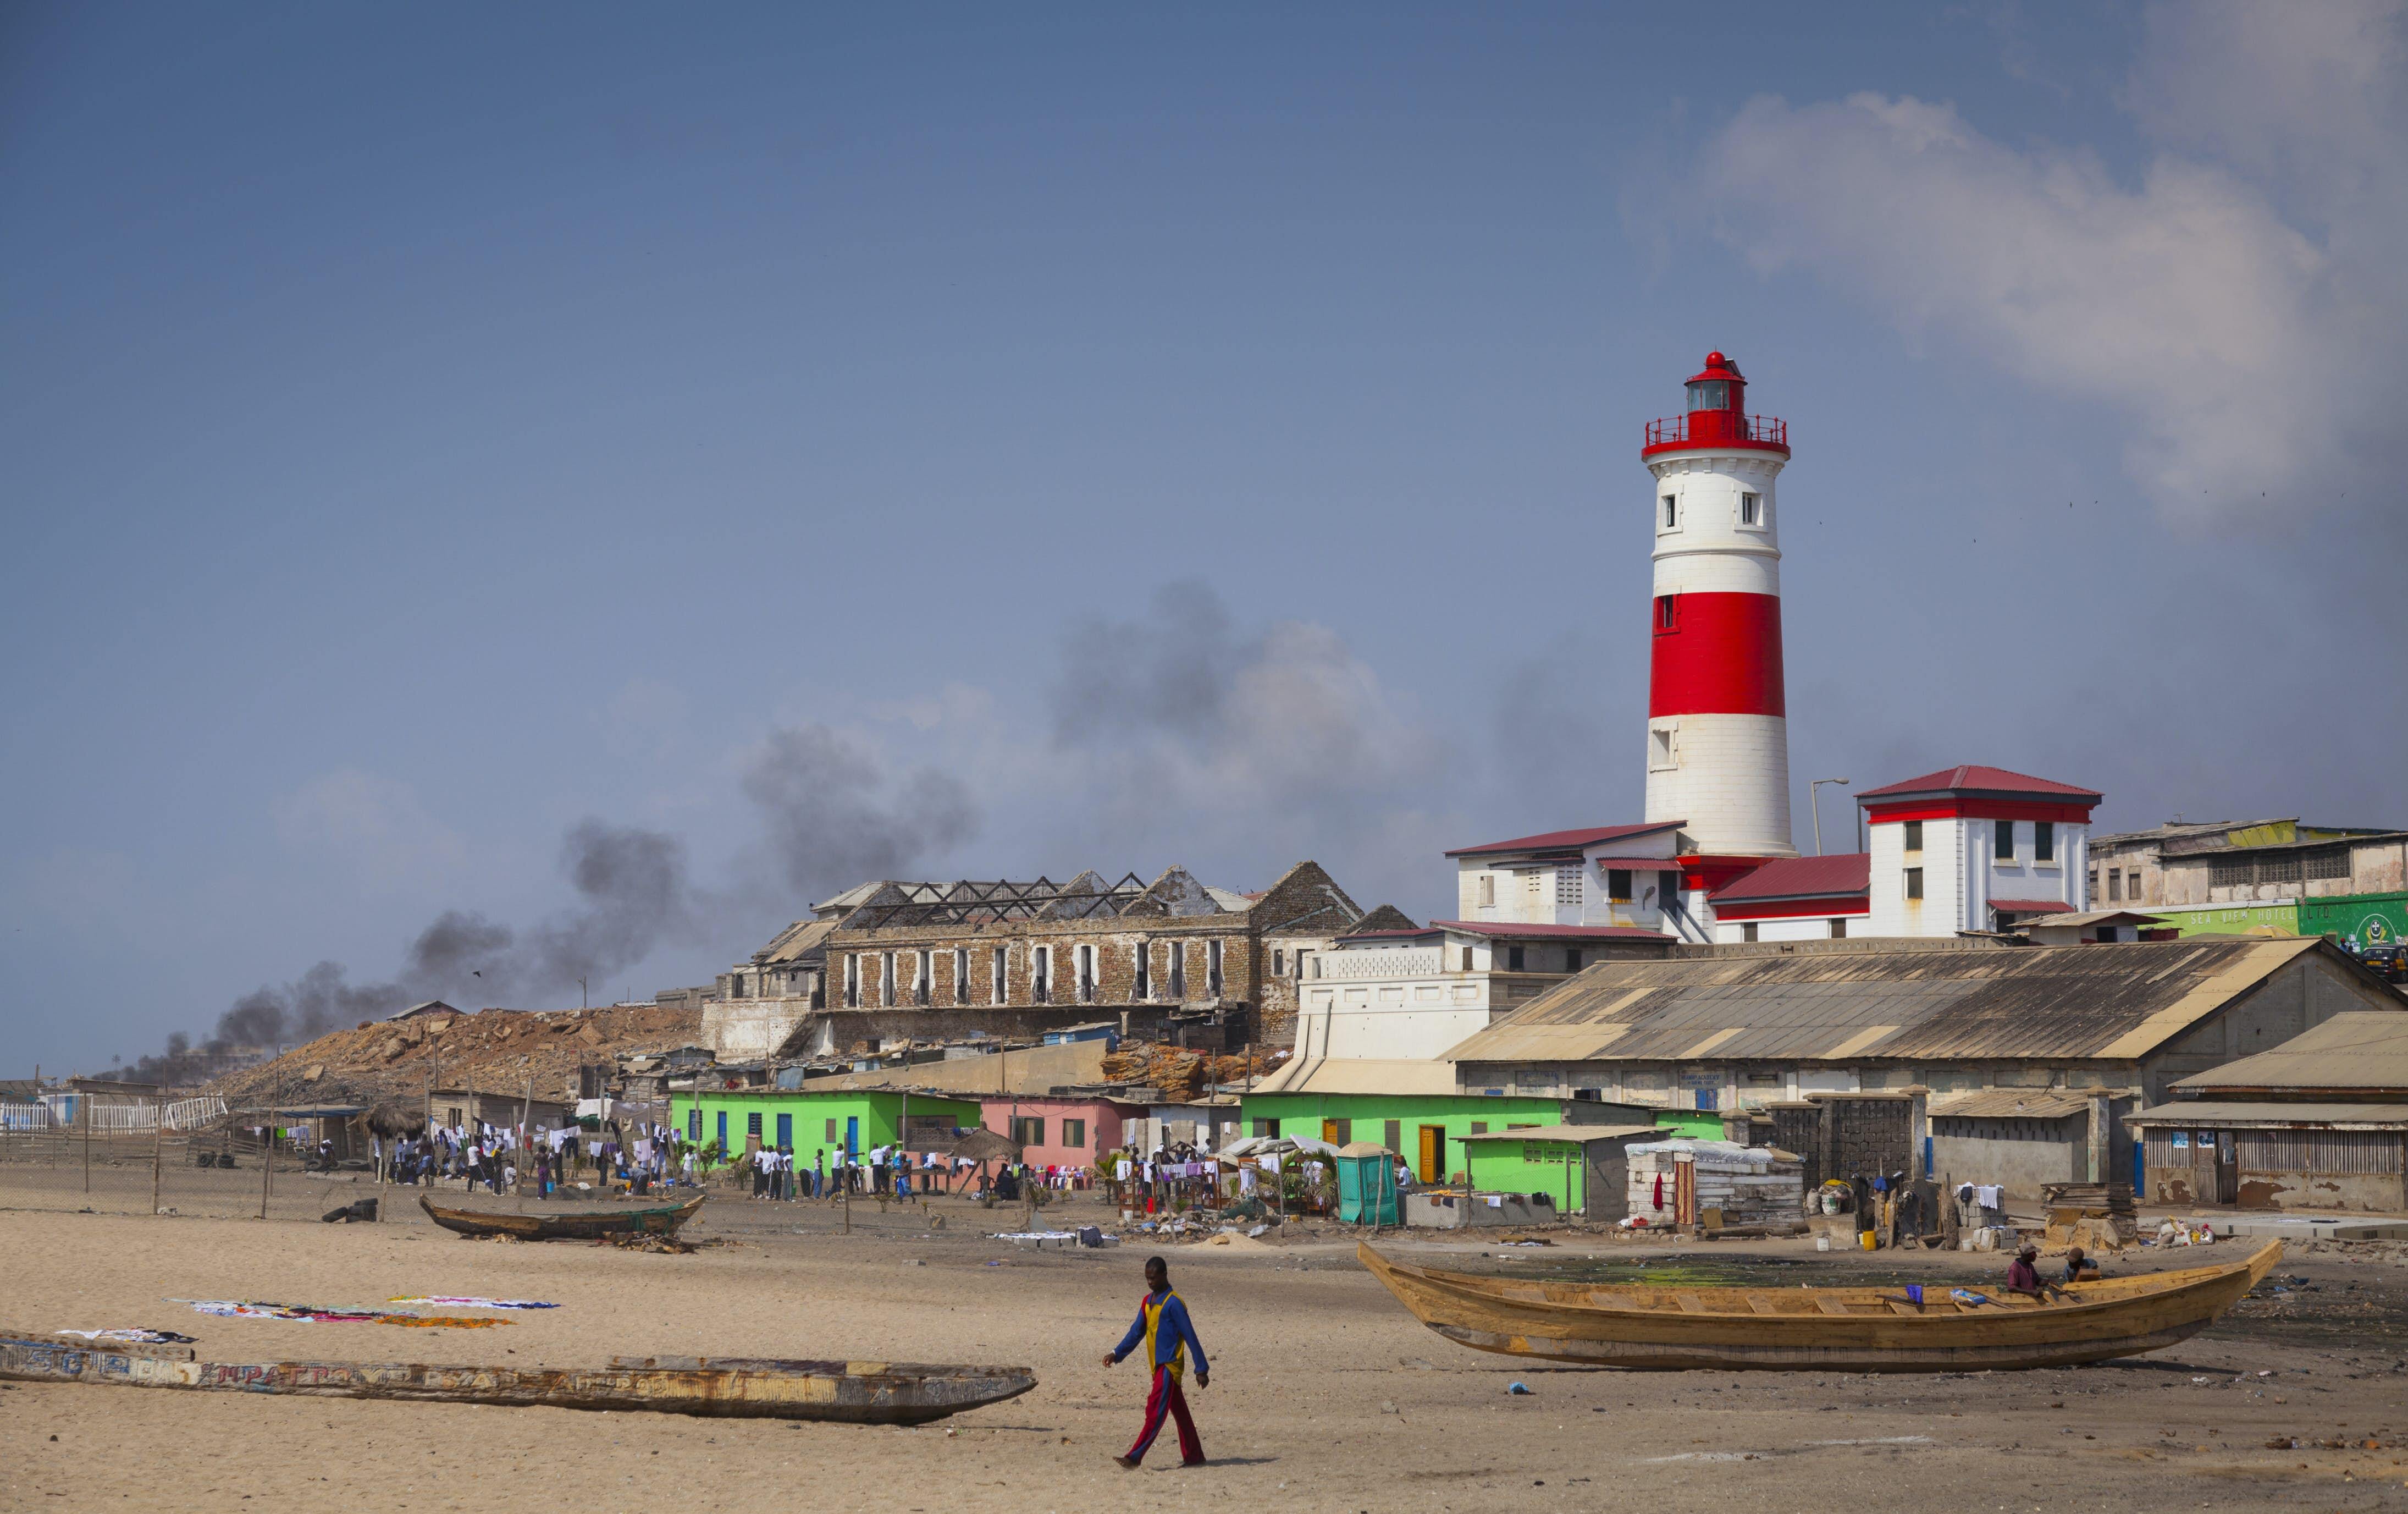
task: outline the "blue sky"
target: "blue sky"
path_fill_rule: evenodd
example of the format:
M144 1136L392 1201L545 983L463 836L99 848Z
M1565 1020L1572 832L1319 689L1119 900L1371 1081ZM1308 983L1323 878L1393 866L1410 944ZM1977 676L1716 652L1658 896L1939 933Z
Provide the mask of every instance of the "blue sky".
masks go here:
M0 439L9 551L0 555L2 1035L12 1061L97 1067L331 961L355 989L474 995L472 956L535 1005L698 981L856 875L1149 874L1173 862L1244 888L1313 856L1363 901L1443 909L1446 845L1640 813L1648 536L1639 435L1710 347L1737 355L1797 446L1782 490L1794 778L1842 773L1866 786L1956 761L1986 761L2103 788L2107 825L2272 814L2401 825L2402 531L2394 478L2408 305L2396 273L2408 220L2398 6L2305 7L1723 7L1721 25L1641 7L11 7L0 21ZM448 913L474 949L430 954L421 933Z

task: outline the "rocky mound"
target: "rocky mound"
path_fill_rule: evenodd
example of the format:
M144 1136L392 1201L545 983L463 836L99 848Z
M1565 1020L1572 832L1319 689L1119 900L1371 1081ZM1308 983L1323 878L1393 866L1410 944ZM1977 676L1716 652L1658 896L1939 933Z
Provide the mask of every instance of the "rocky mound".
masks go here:
M609 1064L620 1056L664 1051L696 1042L700 1028L700 1010L640 1005L555 1011L492 1010L367 1024L324 1035L267 1062L227 1074L213 1087L236 1108L270 1102L373 1104L422 1096L428 1088L461 1088L472 1077L476 1087L498 1091L523 1089L531 1076L538 1097L556 1099L575 1093L580 1065Z

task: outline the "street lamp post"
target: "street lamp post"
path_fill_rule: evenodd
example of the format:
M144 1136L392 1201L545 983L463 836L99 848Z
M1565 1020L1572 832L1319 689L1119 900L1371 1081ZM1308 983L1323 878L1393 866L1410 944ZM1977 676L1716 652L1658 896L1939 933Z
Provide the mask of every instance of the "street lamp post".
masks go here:
M1813 812L1813 825L1816 856L1823 856L1823 845L1820 833L1819 814L1819 787L1825 784L1849 785L1853 780L1844 777L1812 780L1810 784L1810 807Z

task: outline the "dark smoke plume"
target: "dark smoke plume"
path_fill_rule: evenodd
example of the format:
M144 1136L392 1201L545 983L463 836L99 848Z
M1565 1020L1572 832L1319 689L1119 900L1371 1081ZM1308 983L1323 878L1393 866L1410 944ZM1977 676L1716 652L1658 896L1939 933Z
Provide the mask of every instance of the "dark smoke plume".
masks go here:
M147 1081L196 1082L260 1052L391 1014L430 997L475 1009L567 994L582 979L602 981L641 961L666 942L694 938L703 928L703 906L689 885L682 842L664 833L587 819L564 837L559 864L579 896L575 907L522 930L473 912L447 909L413 937L393 982L351 985L341 965L325 960L289 984L264 986L236 1001L198 1048L181 1032L170 1038L167 1050L117 1070L118 1075ZM815 726L777 731L743 776L743 790L761 808L782 886L806 902L869 877L897 876L924 855L950 849L976 832L981 819L967 787L949 774L924 767L890 781L867 752L834 730Z
M743 791L762 811L781 882L804 904L868 879L903 877L922 858L950 850L976 835L982 819L968 787L949 773L924 767L900 776L886 796L887 779L868 752L838 732L817 725L776 730L742 777Z
M587 819L564 838L560 863L580 899L577 906L523 933L476 914L447 910L416 936L394 982L351 984L342 964L322 960L293 982L263 986L235 1002L197 1049L182 1032L170 1037L166 1051L116 1070L116 1075L154 1082L194 1082L264 1051L391 1015L413 1002L441 996L473 1009L573 989L579 978L602 979L639 961L666 939L693 930L696 920L687 888L681 843L666 834Z

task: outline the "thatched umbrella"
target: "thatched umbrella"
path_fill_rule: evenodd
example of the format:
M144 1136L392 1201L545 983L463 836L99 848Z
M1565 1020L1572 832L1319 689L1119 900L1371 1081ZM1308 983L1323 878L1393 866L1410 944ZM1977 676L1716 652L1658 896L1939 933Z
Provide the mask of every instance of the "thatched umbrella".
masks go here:
M423 1109L389 1101L376 1104L365 1117L367 1128L373 1133L389 1141L422 1134L427 1126Z
M978 1162L982 1175L986 1162L997 1159L1016 1162L1022 1159L1023 1146L982 1127L966 1132L948 1151L951 1158L967 1158Z

